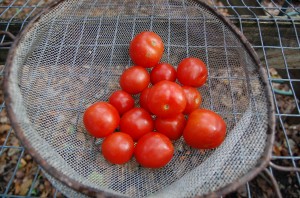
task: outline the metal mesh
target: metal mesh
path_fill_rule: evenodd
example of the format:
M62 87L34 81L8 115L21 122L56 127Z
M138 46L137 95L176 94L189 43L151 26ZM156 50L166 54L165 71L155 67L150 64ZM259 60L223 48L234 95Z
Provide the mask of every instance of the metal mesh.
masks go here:
M11 95L11 105L18 123L23 130L25 138L44 159L46 163L58 170L64 175L88 187L118 195L139 197L148 196L187 197L206 194L232 183L250 171L257 164L263 153L267 143L268 115L269 105L265 91L266 87L260 75L258 66L234 31L212 12L194 1L114 1L70 0L62 2L48 13L39 18L21 40L15 51L15 55L10 70L8 91ZM132 65L128 53L129 41L138 33L145 30L150 30L160 34L165 44L165 52L162 60L176 66L185 56L198 57L206 62L209 72L208 82L199 89L204 99L202 107L217 111L225 120L228 127L226 140L218 149L207 151L199 151L186 146L182 139L174 142L176 150L172 161L164 168L156 170L142 168L133 160L122 166L109 164L102 158L100 147L101 141L94 139L86 133L82 121L83 112L88 105L100 100L106 101L112 92L119 88L119 77L124 69Z

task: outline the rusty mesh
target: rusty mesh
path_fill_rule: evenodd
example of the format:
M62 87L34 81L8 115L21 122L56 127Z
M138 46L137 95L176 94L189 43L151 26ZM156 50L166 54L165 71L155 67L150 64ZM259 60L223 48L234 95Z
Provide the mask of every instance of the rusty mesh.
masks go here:
M261 159L267 152L269 140L269 121L272 116L269 111L271 103L267 90L267 81L248 44L222 17L198 1L161 0L152 1L94 0L68 0L53 4L29 24L27 28L21 35L11 51L6 74L6 102L15 131L25 146L49 175L50 180L71 197L79 196L74 190L84 189L81 193L92 192L96 193L103 192L117 196L142 197L148 196L163 197L188 197L208 194L230 185L246 175L261 164ZM207 65L210 74L205 85L199 89L203 97L202 107L218 112L228 124L227 136L223 144L215 150L198 150L190 148L181 139L174 142L175 148L174 157L166 167L154 170L140 167L134 159L124 165L113 165L104 160L100 150L101 140L91 137L85 130L82 120L83 113L87 106L97 101L107 101L111 93L120 88L118 81L121 74L125 69L133 64L128 55L129 42L138 33L147 30L154 31L162 37L166 48L162 60L176 66L184 57L196 57L202 59Z

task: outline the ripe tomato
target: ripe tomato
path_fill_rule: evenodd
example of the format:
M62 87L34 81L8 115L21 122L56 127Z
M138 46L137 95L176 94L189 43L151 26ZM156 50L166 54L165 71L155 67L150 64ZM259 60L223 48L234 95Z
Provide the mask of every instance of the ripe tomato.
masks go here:
M195 110L189 115L186 126L183 132L183 136L186 143L192 147L200 149L212 149L218 147L224 141L226 134L226 124L222 117L214 112L209 110L202 109Z
M171 65L167 63L161 63L157 65L152 69L152 70L150 74L150 80L152 84L155 84L160 81L165 80L173 81L173 83L176 79L176 72L175 68Z
M141 107L147 111L150 112L150 110L148 106L148 95L150 91L151 88L148 87L146 88L142 91L140 95L139 100L140 107Z
M152 67L158 64L158 63L162 57L164 49L164 45L162 40L160 36L153 32L145 31L140 33L134 37L130 44L129 50L129 54L133 62L137 65L144 67Z
M135 102L132 96L126 92L122 90L118 90L113 93L112 94L109 99L109 103L113 105L118 111L121 116L123 114L134 107L134 102Z
M121 117L120 124L120 131L121 131L128 134L132 137L134 141L136 141L144 135L149 132L153 131L154 127L154 123L151 116L147 111L142 108L133 108L127 112Z
M102 153L105 159L114 164L123 164L129 161L131 158L133 154L134 150L134 143L132 139L128 134L120 132L116 132L111 134L105 138L102 144Z
M164 80L159 82L152 87L148 95L148 106L152 113L158 116L159 117L170 117L182 113L185 108L186 104L186 98L185 98L183 90L181 86L174 82Z
M91 135L97 138L101 138L106 136L110 134L115 131L119 124L120 118L119 114L115 107L110 104L106 102L96 102L87 108L84 113L83 118L83 122L86 129Z
M187 100L187 102L185 110L182 112L185 114L189 114L194 110L199 108L201 104L202 100L201 94L200 93L196 88L188 86L182 86L183 90L185 94L185 96Z
M142 166L148 168L160 168L164 166L172 159L174 151L174 148L171 141L164 135L159 133L153 132L151 132L141 137L136 146L134 150L134 155L138 163Z
M133 66L131 67L130 67L124 71L120 78L120 85L123 90L130 94L136 94L140 92L145 89L149 85L150 81L150 76L146 69L140 66Z
M173 117L165 118L163 118L157 117L155 121L154 122L155 127L157 131L157 132L161 133L165 135L170 139L172 140L176 140L180 138L183 132L186 122L185 118L183 114L179 114Z
M204 62L197 58L184 58L179 64L177 68L177 77L180 83L182 83L184 85L196 87L200 87L201 86L205 83L208 76L208 71Z

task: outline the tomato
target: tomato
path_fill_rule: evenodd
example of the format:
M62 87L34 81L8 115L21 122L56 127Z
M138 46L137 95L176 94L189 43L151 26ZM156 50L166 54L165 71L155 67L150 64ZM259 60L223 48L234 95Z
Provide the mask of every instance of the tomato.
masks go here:
M115 132L117 133L113 133L106 137L102 143L102 153L105 159L110 162L114 164L123 164L127 162L132 158L134 151L134 143L132 139L128 134L120 132Z
M87 108L84 113L83 118L83 122L86 129L91 135L97 138L101 138L106 136L110 134L115 131L119 124L120 118L119 114L115 107L110 104L106 102L96 102Z
M138 163L142 166L148 168L160 168L164 166L172 159L174 152L174 148L171 141L165 135L158 133L154 132L150 132L142 137L140 139L137 143L137 144L134 150L134 155Z
M152 87L148 95L148 106L152 113L158 116L159 117L170 117L182 113L185 108L186 104L186 98L185 98L183 90L181 86L174 82L173 82L165 80L159 82Z
M129 53L130 57L135 64L144 67L152 67L158 64L160 60L162 57L164 49L164 45L162 40L160 36L153 32L148 31L144 31L135 36L131 42L129 48Z
M134 102L135 102L132 96L126 92L122 90L118 90L113 93L112 94L109 99L109 103L113 105L118 111L121 116L123 114L134 107Z
M186 143L192 147L200 149L212 149L217 147L221 145L225 138L226 134L226 124L222 117L216 113L212 111L205 109L196 109L189 115L186 126L183 132L183 136Z
M150 114L145 110L142 108L133 108L127 112L121 117L120 124L120 131L121 131L128 134L132 137L134 141L136 141L144 135L149 132L153 131L154 127L154 123L152 118Z
M155 121L154 120L154 125L157 131L157 132L161 133L165 135L170 139L172 140L176 140L180 138L183 132L186 122L185 118L183 114L179 114L173 117L165 118L157 117Z
M161 63L157 65L152 69L152 70L150 74L150 80L152 84L155 84L160 81L165 80L173 81L173 83L176 79L176 72L175 68L171 65L167 63Z
M189 114L194 110L199 108L201 104L202 100L201 94L200 93L196 88L188 86L182 86L183 90L185 94L186 100L187 98L187 103L184 111L182 112L185 114Z
M189 86L198 87L202 86L206 81L208 76L208 71L204 62L197 58L184 58L179 64L177 68L177 77L179 81L181 84Z
M139 100L140 107L141 107L147 111L150 112L150 110L148 106L148 95L150 91L151 88L148 87L142 91L140 95Z
M147 87L149 87L148 86L150 82L150 76L146 69L140 66L134 66L130 67L123 72L120 78L120 85L123 90L130 94L135 94L139 93Z

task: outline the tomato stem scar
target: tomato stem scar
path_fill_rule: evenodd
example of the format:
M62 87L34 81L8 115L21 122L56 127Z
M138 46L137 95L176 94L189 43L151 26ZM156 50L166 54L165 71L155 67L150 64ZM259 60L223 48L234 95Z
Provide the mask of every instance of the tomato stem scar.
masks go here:
M156 46L156 41L152 40L151 43L153 46Z
M170 108L168 104L165 104L163 107L164 110L168 110Z

